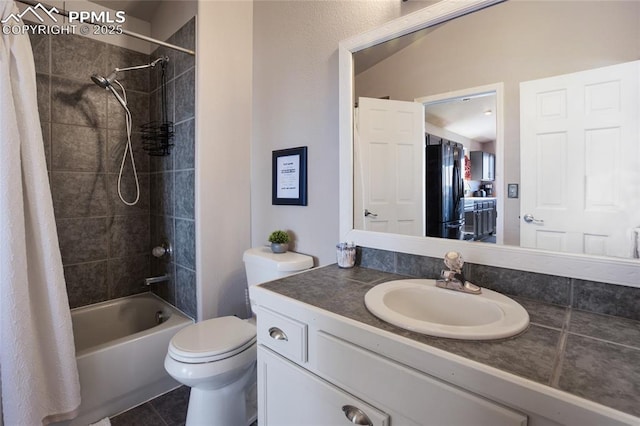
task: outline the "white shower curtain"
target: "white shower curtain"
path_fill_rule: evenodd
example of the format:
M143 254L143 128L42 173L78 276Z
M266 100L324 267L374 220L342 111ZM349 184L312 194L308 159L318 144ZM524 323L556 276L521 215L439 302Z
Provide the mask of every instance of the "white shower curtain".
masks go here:
M2 417L6 426L21 426L38 425L73 418L80 403L80 393L70 315L46 166L37 102L35 70L32 51L27 34L7 35L0 33L0 374L2 409ZM0 0L0 18L4 19L17 10L14 1Z

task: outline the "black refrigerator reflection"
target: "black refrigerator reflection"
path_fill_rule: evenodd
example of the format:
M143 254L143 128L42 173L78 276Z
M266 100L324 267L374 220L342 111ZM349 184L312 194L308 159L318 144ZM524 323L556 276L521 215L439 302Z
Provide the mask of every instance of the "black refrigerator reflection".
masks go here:
M426 236L454 239L462 239L464 223L464 190L462 160L464 156L463 145L432 135L426 134L425 190Z

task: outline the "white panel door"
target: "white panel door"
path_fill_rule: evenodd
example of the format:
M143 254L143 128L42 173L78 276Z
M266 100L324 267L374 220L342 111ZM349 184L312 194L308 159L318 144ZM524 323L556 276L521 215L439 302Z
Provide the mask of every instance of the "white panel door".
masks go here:
M360 98L356 111L355 126L354 160L355 164L354 213L354 222L356 229L360 229L409 235L424 236L424 148L425 142L424 119L424 107L421 103L365 98ZM365 217L365 210L371 213Z
M623 64L521 83L521 177L522 181L521 218L521 246L569 252L624 257L632 257L634 250L634 230L640 226L640 128L638 123L640 91L640 60Z

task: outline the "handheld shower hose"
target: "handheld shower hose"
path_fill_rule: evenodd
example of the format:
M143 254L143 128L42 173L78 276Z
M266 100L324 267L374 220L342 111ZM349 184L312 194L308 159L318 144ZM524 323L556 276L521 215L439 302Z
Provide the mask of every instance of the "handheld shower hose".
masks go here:
M131 140L132 126L132 116L127 104L125 87L118 81L114 79L113 82L120 86L122 93L122 98L111 84L109 88L119 102L123 107L125 111L127 139L119 171L117 187L119 197L123 203L129 206L133 206L139 201L140 193L139 181L134 157L133 153ZM122 192L122 177L128 151L130 159L136 187L136 195L134 201L130 202L124 199Z
M133 206L139 201L140 195L139 179L138 178L131 142L132 124L132 116L127 104L126 91L124 87L116 78L118 72L127 71L138 70L155 67L158 63L162 63L170 60L165 55L148 64L124 68L115 68L113 72L106 77L96 74L91 75L91 79L96 85L112 92L125 111L127 138L118 176L118 194L121 201L128 206ZM136 188L136 193L135 200L131 202L125 200L122 194L122 179L124 167L126 162L127 154L129 155L132 167ZM113 83L117 84L123 92L121 96L113 86Z

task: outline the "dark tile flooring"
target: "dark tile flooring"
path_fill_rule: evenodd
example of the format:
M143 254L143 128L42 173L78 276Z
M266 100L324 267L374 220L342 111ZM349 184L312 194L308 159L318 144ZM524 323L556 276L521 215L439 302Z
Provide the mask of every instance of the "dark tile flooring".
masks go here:
M176 389L139 406L118 415L110 419L112 426L181 426L185 425L190 391L190 387L182 386ZM256 420L251 426L257 426Z
M183 386L141 405L116 416L110 419L112 426L180 426L185 425L190 389L189 387Z

